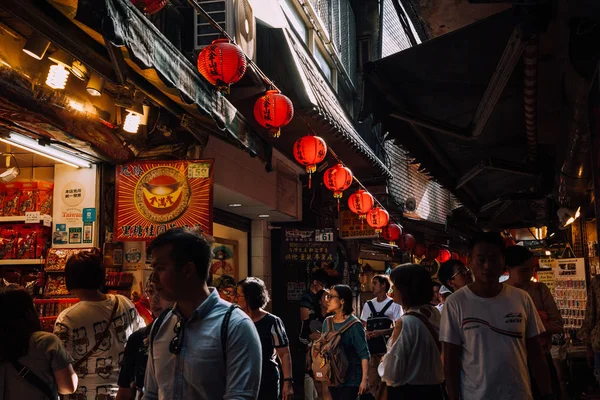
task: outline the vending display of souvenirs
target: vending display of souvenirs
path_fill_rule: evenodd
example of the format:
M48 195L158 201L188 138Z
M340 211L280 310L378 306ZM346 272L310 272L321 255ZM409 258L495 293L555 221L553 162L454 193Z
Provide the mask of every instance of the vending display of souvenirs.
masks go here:
M572 280L557 280L555 288L556 298L556 302L563 318L565 328L569 329L581 327L585 318L585 313L587 297L586 283L585 279L581 280Z
M44 293L47 296L64 296L70 294L66 287L65 276L61 274L49 274L47 277Z
M68 249L61 249L53 248L49 249L46 264L46 271L64 271L65 266L68 258L75 254L82 252L91 251L95 250L92 248Z
M8 183L0 184L0 216L25 216L26 212L38 211L42 215L51 213L52 208L53 192L54 184L49 182L39 181L35 181L21 182L17 181Z
M45 258L50 241L50 228L40 225L18 224L0 225L0 259L4 260L17 259L32 259Z

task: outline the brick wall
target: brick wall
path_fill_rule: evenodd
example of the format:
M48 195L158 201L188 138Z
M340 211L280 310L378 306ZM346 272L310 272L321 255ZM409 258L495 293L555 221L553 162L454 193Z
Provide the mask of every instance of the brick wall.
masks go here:
M421 218L430 221L442 224L446 222L446 217L457 204L450 192L431 180L424 174L418 172L418 165L411 164L408 152L404 150L397 145L390 141L386 141L385 146L390 161L393 179L389 181L388 187L391 195L397 202L404 203L408 197L414 197L417 202L417 209L415 213Z

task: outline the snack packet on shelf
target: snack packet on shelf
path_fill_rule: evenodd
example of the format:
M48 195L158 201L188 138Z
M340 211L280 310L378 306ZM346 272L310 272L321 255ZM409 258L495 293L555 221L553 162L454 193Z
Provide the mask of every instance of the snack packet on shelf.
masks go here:
M11 182L4 184L6 192L3 204L3 216L19 216L19 203L21 187L21 182Z
M0 259L15 259L16 255L17 247L18 236L16 231L13 226L5 226L0 229Z
M37 237L37 230L35 226L29 225L21 225L17 227L18 232L18 236L17 259L36 259Z
M37 188L38 184L34 180L29 182L21 182L21 190L19 198L19 215L24 216L26 212L36 211L36 206Z

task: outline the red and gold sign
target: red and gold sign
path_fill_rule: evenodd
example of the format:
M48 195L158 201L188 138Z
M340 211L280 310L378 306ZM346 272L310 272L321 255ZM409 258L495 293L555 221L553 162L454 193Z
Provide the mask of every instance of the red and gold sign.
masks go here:
M212 234L212 205L213 181L212 160L186 160L188 161L142 162L118 166L116 180L115 239L122 241L141 241L150 240L166 230L178 227L197 227L207 234Z

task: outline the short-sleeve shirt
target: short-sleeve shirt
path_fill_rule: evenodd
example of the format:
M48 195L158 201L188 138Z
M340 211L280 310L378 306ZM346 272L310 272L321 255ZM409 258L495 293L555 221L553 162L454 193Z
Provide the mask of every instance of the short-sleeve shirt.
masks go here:
M289 346L289 341L283 323L280 318L272 314L268 313L262 318L254 323L260 339L262 350L262 363L261 386L264 386L267 382L276 385L279 379L276 349Z
M76 361L82 358L96 343L96 338L100 336L109 324L109 333L94 353L76 369L79 380L79 386L74 395L68 395L66 399L89 400L94 399L98 396L115 396L118 389L117 383L119 372L119 368L123 358L125 345L130 335L134 332L145 326L145 322L139 315L133 303L125 297L120 295L110 295L108 299L103 301L82 301L63 311L58 317L55 324L54 332L63 342L67 350ZM118 308L113 319L109 321L117 297L119 301Z
M18 360L21 364L28 368L48 384L57 399L58 398L57 389L54 377L54 372L67 368L73 361L58 337L51 333L39 331L32 334L29 343L28 353L23 357ZM23 379L18 377L18 372L10 362L2 362L0 365L0 394L3 394L3 400L46 400L46 396L38 389Z
M450 296L445 303L440 330L440 341L462 346L461 367L461 399L497 399L528 400L532 399L527 362L526 340L544 333L544 328L531 297L523 290L504 284L500 294L492 298L483 298L474 294L468 286L460 289Z
M390 298L385 299L383 302L378 302L376 297L375 299L370 300L376 312L379 313L384 307L387 303L391 301L392 303L385 312L385 316L389 318L393 322L397 321L403 314L402 307L398 304L394 303L392 299ZM365 322L372 316L371 310L366 301L361 313L361 320Z

